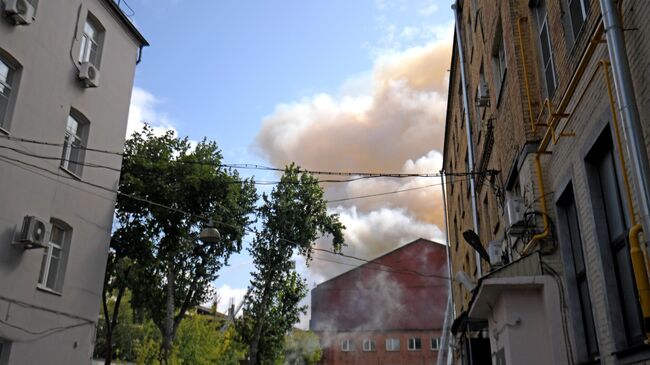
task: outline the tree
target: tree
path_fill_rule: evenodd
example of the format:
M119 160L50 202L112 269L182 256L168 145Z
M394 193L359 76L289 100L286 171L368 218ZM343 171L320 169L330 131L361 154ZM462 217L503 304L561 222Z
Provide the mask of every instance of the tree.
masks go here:
M249 347L249 363L254 365L263 364L272 364L283 355L283 343L285 335L299 319L299 315L306 309L298 304L307 294L307 284L295 270L295 266L291 259L295 252L301 255L309 262L313 251L312 244L320 237L328 234L333 236L333 249L338 253L344 243L343 236L344 227L336 214L328 214L322 190L318 183L318 179L307 173L301 173L299 168L292 164L286 168L280 182L269 195L263 194L263 204L258 210L258 219L263 225L256 235L249 249L253 259L256 270L253 274L244 307L243 320L238 323L238 328L243 340Z
M313 332L294 329L285 337L284 348L285 365L316 365L321 359L322 355L322 351L318 337Z
M130 257L134 267L130 270L128 283L133 294L132 303L136 311L146 312L161 331L162 341L159 357L163 364L168 363L178 328L189 309L207 300L212 295L210 283L218 277L218 271L228 260L231 254L241 250L245 229L251 222L257 195L252 180L242 180L237 172L221 166L222 156L216 144L205 139L193 146L187 138L177 138L172 131L156 137L148 125L142 133L135 133L126 143L116 211L118 226L112 242L115 258ZM217 244L202 244L198 239L198 233L212 218L222 237Z

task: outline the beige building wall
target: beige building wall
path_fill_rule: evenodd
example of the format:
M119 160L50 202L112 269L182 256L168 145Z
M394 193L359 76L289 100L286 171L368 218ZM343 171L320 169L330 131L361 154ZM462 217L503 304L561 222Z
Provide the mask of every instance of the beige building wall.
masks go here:
M75 175L60 168L67 120L72 110L87 123L84 146L93 149L119 152L123 149L130 98L139 48L147 43L122 14L118 13L111 0L39 0L35 22L25 26L14 26L6 15L0 16L0 56L16 70L11 93L11 109L0 132L0 294L0 340L3 344L0 364L89 364L91 359L112 223L112 217L121 160L120 155L86 150L83 169ZM16 229L26 215L34 215L46 221L59 220L69 227L59 272L61 281L56 290L48 290L38 284L44 249L25 250L12 246ZM103 27L99 88L84 88L78 79L78 60L84 23L89 13ZM105 166L98 169L91 164Z

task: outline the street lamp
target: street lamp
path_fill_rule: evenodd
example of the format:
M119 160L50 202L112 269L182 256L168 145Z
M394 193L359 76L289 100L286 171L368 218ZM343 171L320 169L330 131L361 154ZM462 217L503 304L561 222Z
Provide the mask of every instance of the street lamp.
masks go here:
M201 241L205 244L215 244L219 242L221 236L218 230L214 226L213 220L210 220L204 229L200 232L199 237L200 241Z

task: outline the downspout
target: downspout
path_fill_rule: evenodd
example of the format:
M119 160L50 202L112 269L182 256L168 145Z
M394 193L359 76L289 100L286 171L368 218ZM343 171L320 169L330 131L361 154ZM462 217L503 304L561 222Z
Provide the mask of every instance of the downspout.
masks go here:
M444 174L444 170L440 170L440 174L442 190L445 233L447 245L447 262L449 278L449 283L447 307L444 318L442 340L440 346L441 350L438 355L437 361L437 365L442 365L449 364L453 354L450 337L450 327L454 317L456 319L453 294L453 281L451 262L451 243L449 237L449 230L448 215L446 195L446 179Z
M609 77L608 62L601 59L599 66L602 67L606 83L615 134L615 139L617 146L619 158L622 168L623 181L625 186L626 198L632 227L629 232L628 236L630 244L630 255L638 293L645 324L646 332L646 336L650 341L650 333L648 330L650 327L650 284L646 268L644 256L639 241L639 235L643 230L643 225L637 222L633 206L633 201L626 163L623 153L623 143L620 134L619 122L617 116L611 82Z
M452 6L455 16L456 39L459 58L464 110L465 108L465 120L467 135L468 158L468 162L470 170L470 189L472 210L473 226L474 230L478 235L479 231L476 190L476 178L474 174L475 171L473 139L472 134L472 127L470 119L469 99L468 95L465 68L465 63L462 38L461 29L461 9L458 0ZM482 276L482 267L481 258L477 251L475 254L477 273L478 278Z
M650 231L650 167L642 129L625 46L620 15L612 0L600 0L601 10L609 54L622 124L633 177L637 189L641 222L643 229L647 236Z

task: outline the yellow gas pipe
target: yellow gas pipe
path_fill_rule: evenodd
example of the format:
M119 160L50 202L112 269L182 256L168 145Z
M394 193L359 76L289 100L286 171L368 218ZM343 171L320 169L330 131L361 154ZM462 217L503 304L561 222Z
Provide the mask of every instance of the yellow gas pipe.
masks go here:
M650 284L647 273L644 255L639 242L639 235L643 230L642 224L638 223L634 211L631 189L624 157L622 141L620 134L619 124L611 82L608 68L609 62L602 59L599 63L603 70L606 82L615 135L620 163L621 163L623 179L632 227L629 232L630 250L630 255L643 316L647 324L650 320ZM650 341L650 329L646 329L646 336Z

